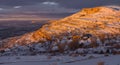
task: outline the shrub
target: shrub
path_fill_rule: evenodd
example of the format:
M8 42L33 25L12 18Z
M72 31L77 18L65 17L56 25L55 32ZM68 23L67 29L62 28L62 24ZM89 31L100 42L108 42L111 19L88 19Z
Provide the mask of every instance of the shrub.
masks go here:
M87 57L90 59L95 58L95 57L91 55L92 56Z
M105 62L101 61L96 64L98 65L104 65L104 63Z
M72 42L68 44L68 46L70 50L74 50L78 48L79 48L79 44L77 40L76 40L72 41Z
M66 50L64 50L66 45L66 44L58 44L59 52L62 53Z

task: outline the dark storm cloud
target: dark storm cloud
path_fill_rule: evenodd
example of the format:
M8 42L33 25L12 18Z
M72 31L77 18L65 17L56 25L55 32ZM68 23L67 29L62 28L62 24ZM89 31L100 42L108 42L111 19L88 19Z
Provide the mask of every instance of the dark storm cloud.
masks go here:
M29 13L73 13L78 11L82 8L89 7L101 6L108 5L120 5L119 2L120 4L120 0L0 0L0 13L26 13L24 12Z
M110 5L120 5L120 0L59 0L58 2L65 7L74 8L78 8L91 7L99 6ZM56 1L57 1L58 0L56 0Z
M5 17L4 16L9 14L11 17L11 14L24 15L29 17L30 15L33 16L31 15L40 16L38 15L49 16L50 14L50 17L55 15L55 18L59 13L59 17L61 13L63 15L68 14L66 15L71 14L72 14L78 11L82 8L89 7L101 6L108 5L120 5L119 2L120 4L120 0L0 0L0 16L1 16ZM4 15L1 15L2 14ZM44 14L46 15L43 15Z
M8 7L20 5L23 6L30 5L34 5L38 4L42 2L48 1L53 2L58 2L61 6L69 8L76 8L89 7L99 6L106 5L120 5L119 2L120 4L120 0L0 0L0 6L7 6Z
M44 0L0 0L0 5L3 6L10 6L23 5L33 5L38 3L41 2L46 1Z

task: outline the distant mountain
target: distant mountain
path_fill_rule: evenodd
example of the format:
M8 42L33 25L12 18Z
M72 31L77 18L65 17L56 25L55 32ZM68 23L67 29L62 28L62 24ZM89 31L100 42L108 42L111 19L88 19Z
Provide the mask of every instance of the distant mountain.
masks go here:
M106 6L107 7L101 7L89 8L85 8L75 14L72 15L62 19L55 21L51 21L51 23L43 25L41 28L36 31L28 33L25 34L20 36L16 37L9 38L1 41L0 46L0 50L9 49L10 49L13 47L26 46L27 44L30 48L30 45L39 44L41 44L45 45L41 47L47 46L45 48L45 49L50 52L55 51L64 52L62 51L69 50L73 50L81 48L98 48L98 46L109 46L113 48L114 47L118 46L119 49L120 47L120 10L114 7L110 7Z

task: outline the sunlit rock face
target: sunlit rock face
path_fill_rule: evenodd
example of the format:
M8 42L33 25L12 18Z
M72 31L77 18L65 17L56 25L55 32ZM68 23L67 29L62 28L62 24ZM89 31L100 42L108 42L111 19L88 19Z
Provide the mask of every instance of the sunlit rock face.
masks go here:
M65 37L67 41L65 42L69 42L70 39L68 38L72 38L72 41L78 41L80 45L82 40L82 42L86 42L86 46L87 45L90 43L97 43L101 44L108 43L120 43L120 11L118 8L116 11L115 7L96 7L94 8L85 8L75 14L72 15L62 19L56 21L52 21L51 23L43 25L41 28L36 31L28 33L25 34L18 37L11 38L3 40L0 44L1 44L0 50L7 48L9 48L15 46L16 44L19 45L26 45L38 43L46 43L48 41L52 42L55 41L59 43L61 43L61 40L65 40L64 37ZM114 40L112 41L108 41L108 42L105 40ZM62 46L62 47L64 46L65 47L64 43ZM77 46L73 44L73 46ZM68 46L70 47L69 43ZM57 40L57 41L55 40L56 38Z

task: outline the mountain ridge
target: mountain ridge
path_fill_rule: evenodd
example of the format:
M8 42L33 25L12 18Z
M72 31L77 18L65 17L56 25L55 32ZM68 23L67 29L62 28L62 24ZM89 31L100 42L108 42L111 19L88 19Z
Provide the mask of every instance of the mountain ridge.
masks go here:
M98 42L97 39L99 38L102 43L105 43L105 40L109 38L110 40L115 39L116 39L116 42L113 43L120 43L120 39L119 41L120 35L120 11L109 7L96 7L94 8L85 8L81 10L81 11L77 13L62 19L56 21L52 21L51 23L43 25L41 28L36 31L28 33L25 34L20 36L7 39L6 39L2 41L1 40L0 47L1 45L0 50L13 47L14 46L17 44L20 45L27 45L37 43L44 43L48 41L52 42L53 40L54 42L56 37L58 40L62 40L65 37L67 37L67 39L72 38L72 39L74 42L79 39L84 38L84 36L90 37L87 35L93 36L90 39L92 43L96 43ZM111 41L110 43L112 43Z

